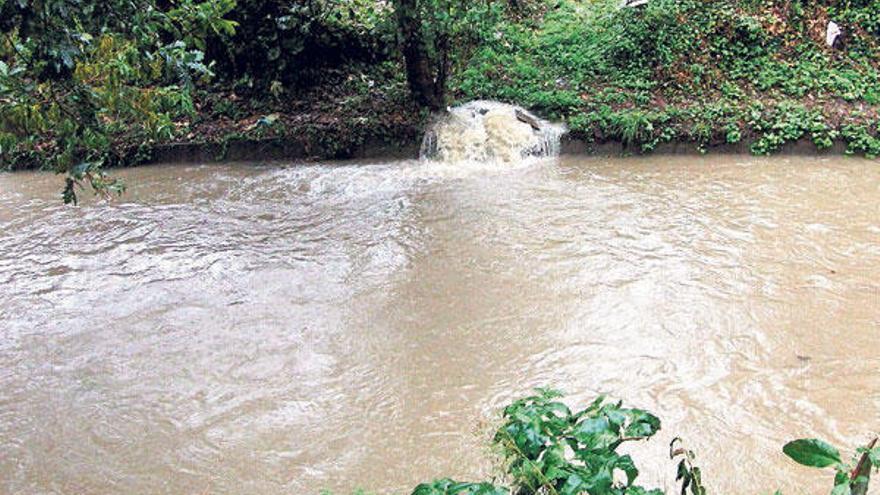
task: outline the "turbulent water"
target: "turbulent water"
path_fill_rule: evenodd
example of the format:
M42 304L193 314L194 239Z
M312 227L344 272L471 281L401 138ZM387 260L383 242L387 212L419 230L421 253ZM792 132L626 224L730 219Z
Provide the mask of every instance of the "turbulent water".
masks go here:
M665 459L668 440L680 434L694 448L713 493L828 493L831 474L795 466L779 450L787 439L816 436L850 449L864 442L880 422L880 166L855 159L760 159L740 157L564 158L515 166L419 162L148 167L122 171L130 191L118 202L92 201L77 209L60 206L58 176L34 174L0 175L0 494L283 494L355 489L407 493L416 483L444 475L473 480L492 473L484 445L499 408L538 385L564 388L577 405L604 391L662 416L664 428L655 440L635 448L644 484L673 490L673 465Z
M554 157L559 154L561 137L566 131L565 126L543 120L517 106L491 101L474 101L452 108L437 117L424 136L421 151L422 158L448 163L521 163L524 159Z

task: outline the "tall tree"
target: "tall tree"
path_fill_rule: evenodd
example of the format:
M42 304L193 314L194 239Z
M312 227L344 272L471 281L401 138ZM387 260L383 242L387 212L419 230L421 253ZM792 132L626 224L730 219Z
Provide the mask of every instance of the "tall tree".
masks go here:
M402 51L405 61L408 83L416 102L434 111L445 108L445 90L447 69L446 36L429 36L426 30L420 3L426 0L393 0L401 37Z

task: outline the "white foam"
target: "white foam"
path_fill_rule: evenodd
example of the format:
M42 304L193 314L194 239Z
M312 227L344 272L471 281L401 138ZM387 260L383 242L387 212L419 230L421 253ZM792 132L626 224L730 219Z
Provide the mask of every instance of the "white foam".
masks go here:
M424 137L421 149L421 159L452 163L470 162L482 163L491 162L516 163L532 157L553 157L559 154L561 136L568 130L563 126L543 120L517 106L491 101L474 101L451 109L446 113L437 117L429 127Z

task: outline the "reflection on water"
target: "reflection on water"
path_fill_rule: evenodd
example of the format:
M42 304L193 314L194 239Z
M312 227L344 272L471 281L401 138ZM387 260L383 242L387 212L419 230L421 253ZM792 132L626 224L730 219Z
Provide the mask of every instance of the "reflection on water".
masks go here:
M474 479L489 473L484 434L501 406L535 386L558 385L577 403L604 391L660 414L665 424L657 440L637 447L645 484L672 489L673 465L664 460L668 440L681 434L696 451L716 493L827 493L830 475L795 466L780 454L785 440L814 435L846 447L859 445L880 425L880 166L853 159L756 159L745 157L568 158L516 168L407 162L313 166L168 166L125 170L130 191L121 201L67 208L60 205L58 176L30 174L0 175L0 493L193 493L242 494L316 493L321 489L408 492L416 483L440 476Z

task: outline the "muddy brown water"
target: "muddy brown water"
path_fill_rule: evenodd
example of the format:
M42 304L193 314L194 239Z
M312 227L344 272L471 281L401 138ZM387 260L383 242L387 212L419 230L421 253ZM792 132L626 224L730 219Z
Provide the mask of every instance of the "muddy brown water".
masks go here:
M673 465L664 458L671 437L685 436L715 493L828 493L831 475L794 465L781 454L781 445L796 437L821 437L852 451L880 427L880 165L857 159L716 157L568 158L515 167L459 166L411 162L286 165L155 166L122 171L130 190L117 202L89 200L78 209L59 205L59 177L28 173L0 175L0 494L266 494L368 491L406 494L419 482L443 476L474 480L493 473L484 443L500 408L537 385L564 388L572 405L584 404L602 391L659 414L664 428L653 441L634 447L643 484L673 490Z

